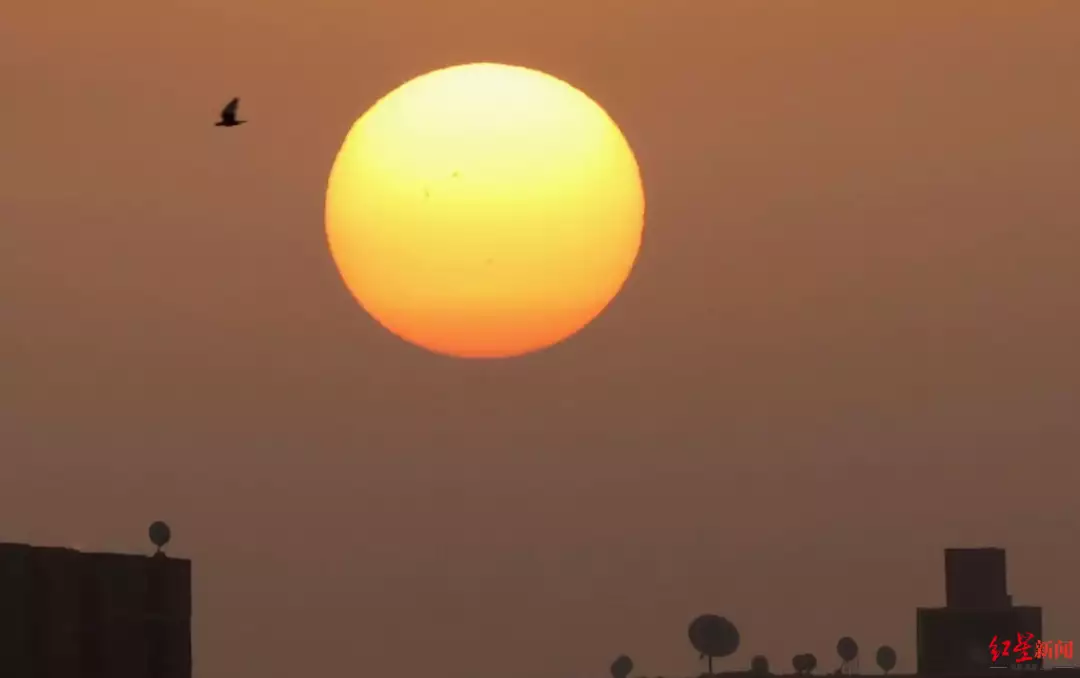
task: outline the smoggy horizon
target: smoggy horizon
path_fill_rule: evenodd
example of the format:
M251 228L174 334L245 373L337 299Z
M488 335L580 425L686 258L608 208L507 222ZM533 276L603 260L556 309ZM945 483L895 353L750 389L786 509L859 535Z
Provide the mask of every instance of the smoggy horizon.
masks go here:
M1076 545L1078 409L1080 149L1080 5L1061 1L718 2L415 0L381 3L109 0L105 3L15 3L0 26L0 64L8 65L0 175L0 288L3 292L0 511L7 515L0 541L148 553L147 524L161 518L173 527L170 553L194 560L194 669L200 677L373 674L390 678L428 669L450 678L601 676L625 652L641 675L695 675L703 669L685 634L693 616L712 611L737 623L743 645L717 669L741 668L758 652L785 669L796 652L813 652L828 670L839 636L898 649L897 673L914 670L915 607L943 604L942 548L986 545L1006 548L1014 603L1043 605L1045 634L1066 640L1080 636L1080 548ZM457 361L430 354L394 338L358 308L328 253L322 213L329 169L349 127L378 98L419 73L473 60L518 64L551 73L589 94L618 122L640 164L647 202L643 246L626 286L594 324L552 349L507 361ZM246 124L233 130L213 127L222 105L239 95Z

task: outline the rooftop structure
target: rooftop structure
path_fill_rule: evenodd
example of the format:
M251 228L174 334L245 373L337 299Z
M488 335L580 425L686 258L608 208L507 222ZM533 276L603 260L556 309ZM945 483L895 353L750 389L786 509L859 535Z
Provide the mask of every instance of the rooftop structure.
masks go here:
M167 557L162 552L149 556L81 552L73 549L0 543L0 676L32 676L36 678L191 678L191 561Z

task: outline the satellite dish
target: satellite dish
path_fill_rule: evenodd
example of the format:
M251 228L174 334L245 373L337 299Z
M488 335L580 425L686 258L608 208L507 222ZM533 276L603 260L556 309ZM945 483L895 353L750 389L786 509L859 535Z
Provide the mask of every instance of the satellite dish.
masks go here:
M171 530L165 522L161 521L156 521L149 526L149 536L152 543L157 547L157 551L161 552L162 548L171 540Z
M887 674L895 667L897 660L897 655L894 649L887 645L883 645L877 650L876 657L877 666L882 669L883 673Z
M688 633L691 644L702 656L708 658L709 674L713 674L712 661L713 657L725 657L731 655L738 649L740 638L737 628L727 619L716 615L706 614L695 618L689 627Z
M837 652L843 661L848 662L852 661L858 656L858 647L856 642L853 638L845 636L840 639L837 644Z
M769 674L769 664L767 658L763 655L756 655L751 659L750 670L754 676L765 676Z
M856 659L858 655L858 647L856 642L853 638L845 636L838 641L836 648L839 655L843 662L841 669L845 669L848 664Z
M792 659L792 665L793 669L797 675L802 675L808 672L808 665L809 667L808 656L805 654L797 654Z
M621 655L610 665L610 671L612 678L627 678L632 671L634 667L632 659L625 655Z

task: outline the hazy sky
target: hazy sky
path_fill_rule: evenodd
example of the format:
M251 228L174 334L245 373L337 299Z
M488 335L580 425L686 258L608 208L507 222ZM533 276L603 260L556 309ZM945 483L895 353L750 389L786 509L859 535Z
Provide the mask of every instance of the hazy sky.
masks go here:
M1048 639L1080 637L1080 415L1080 190L1080 4L1072 0L953 1L501 0L109 0L13 2L0 23L0 444L0 540L147 551L146 525L161 517L174 526L173 553L195 559L195 667L199 678L413 675L422 668L448 678L603 678L617 653L630 653L642 675L698 673L701 667L685 636L690 618L707 610L728 616L742 629L743 648L719 667L744 666L757 651L786 668L794 652L815 651L823 668L835 668L835 639L849 633L867 650L894 643L903 669L913 668L915 606L942 604L944 546L1007 546L1014 599L1044 605ZM591 94L621 125L641 163L648 201L645 240L631 280L610 308L586 331L552 350L508 362L451 361L403 344L366 317L340 281L324 241L322 202L332 160L351 123L382 94L423 71L481 59L542 68ZM249 124L230 131L212 126L221 105L237 94Z

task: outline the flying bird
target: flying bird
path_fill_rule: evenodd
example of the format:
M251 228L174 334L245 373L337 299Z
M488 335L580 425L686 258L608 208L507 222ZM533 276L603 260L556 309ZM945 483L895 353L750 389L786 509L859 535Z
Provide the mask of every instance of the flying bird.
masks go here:
M221 113L221 120L214 124L215 126L230 127L237 126L246 122L246 120L237 120L237 110L239 103L239 98L233 98L224 108Z

